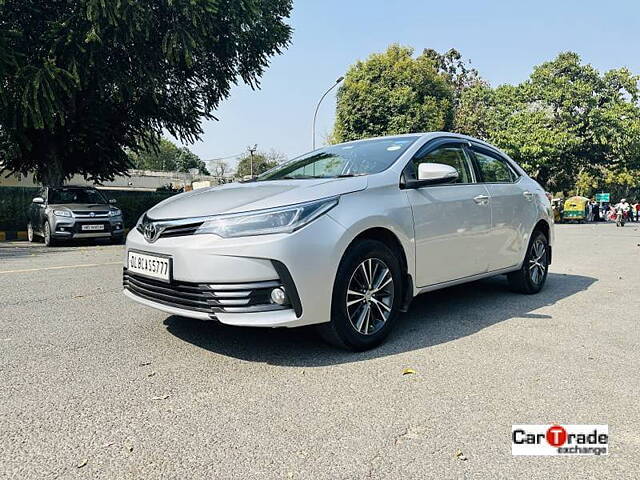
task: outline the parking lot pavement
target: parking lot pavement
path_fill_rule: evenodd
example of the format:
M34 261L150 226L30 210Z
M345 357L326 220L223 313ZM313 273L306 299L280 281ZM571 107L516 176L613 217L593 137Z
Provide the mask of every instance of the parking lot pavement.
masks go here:
M312 329L282 330L239 329L173 317L130 302L121 293L121 246L71 246L48 249L23 243L0 243L0 478L190 478L440 478L637 478L640 446L639 368L640 364L640 229L633 224L621 229L608 225L557 225L557 244L546 290L536 296L522 296L507 291L504 276L423 295L417 299L384 346L359 355L335 350L317 340ZM510 439L512 423L609 424L611 455L597 458L512 457ZM409 366L416 374L402 375Z

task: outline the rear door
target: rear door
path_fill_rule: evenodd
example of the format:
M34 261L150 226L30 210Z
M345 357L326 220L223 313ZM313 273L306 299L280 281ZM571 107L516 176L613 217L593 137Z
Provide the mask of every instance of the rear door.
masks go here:
M465 143L449 139L429 143L419 150L404 170L405 177L416 178L418 163L439 163L453 166L458 171L459 177L457 182L452 184L434 185L406 190L412 210L414 222L416 261L416 286L423 287L458 279L486 272L488 267L486 251L491 222L491 215L487 190L483 185L476 182L476 176L469 156L464 147Z
M534 193L527 188L526 178L521 176L505 157L494 151L477 144L472 144L471 150L475 158L476 166L481 180L489 193L492 212L492 225L490 239L490 247L488 251L490 271L498 270L518 265L523 259L529 236L533 228L537 215Z

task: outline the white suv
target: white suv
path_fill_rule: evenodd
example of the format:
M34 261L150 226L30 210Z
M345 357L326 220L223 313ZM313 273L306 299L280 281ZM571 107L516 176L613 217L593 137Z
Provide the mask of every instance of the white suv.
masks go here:
M506 272L511 288L524 293L536 293L543 288L551 258L553 220L550 204L542 188L505 154L485 142L451 133L435 132L375 138L324 147L282 164L251 181L198 190L174 196L149 210L128 235L123 280L126 295L140 303L180 316L219 321L228 325L263 327L293 327L315 323L325 339L351 350L363 350L379 344L391 330L399 312L406 310L413 297L421 293Z

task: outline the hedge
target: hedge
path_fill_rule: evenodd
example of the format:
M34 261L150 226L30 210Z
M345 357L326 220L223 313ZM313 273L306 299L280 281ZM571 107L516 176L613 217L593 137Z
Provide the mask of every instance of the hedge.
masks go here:
M28 209L34 196L36 196L39 189L34 187L0 187L0 231L26 231ZM126 228L132 228L135 224L140 215L158 203L175 194L168 192L149 192L114 190L102 190L103 195L108 199L114 198L117 202L116 206L122 210Z

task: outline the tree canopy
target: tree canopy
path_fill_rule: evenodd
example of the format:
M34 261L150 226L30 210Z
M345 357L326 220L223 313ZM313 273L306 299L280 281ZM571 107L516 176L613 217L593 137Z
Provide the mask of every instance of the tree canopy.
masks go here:
M200 174L209 175L205 162L187 148L185 147L179 147L172 142L164 138L160 138L156 146L144 148L136 152L130 152L130 159L132 164L135 168L147 170L187 172L191 169L197 168Z
M619 181L631 186L632 178L640 178L640 114L638 82L640 78L624 67L602 73L589 64L584 64L576 53L564 52L554 59L535 67L529 79L518 85L503 85L493 89L459 52L453 49L443 54L427 48L415 59L412 49L392 44L386 52L372 55L366 61L358 62L350 68L337 96L337 115L332 138L337 142L379 135L438 130L453 131L484 139L503 149L545 187L555 192L575 189L580 175L610 188L612 182Z
M249 149L247 152L240 157L236 169L236 177L242 178L251 175L256 176L261 174L281 163L287 159L283 154L273 150L269 152L264 152L256 151L253 155L253 160Z
M461 132L482 137L502 148L524 167L526 171L549 189L555 191L566 191L574 188L580 173L603 176L603 171L621 172L640 168L640 108L638 104L638 78L624 68L601 73L590 65L582 63L578 54L568 52L561 54L555 59L535 67L529 79L518 86L503 85L493 90L486 86L477 87L465 92L458 123Z
M126 150L137 152L153 145L164 130L182 141L190 142L200 137L202 119L212 119L214 110L228 95L233 84L242 81L255 88L270 58L288 45L292 29L284 22L291 12L292 0L272 0L233 2L222 0L134 0L111 1L97 0L0 0L0 171L35 173L36 179L48 184L59 183L77 173L95 181L112 179L114 175L124 173L130 165Z
M337 94L336 122L332 138L338 142L389 134L399 134L419 131L451 129L453 124L452 108L453 102L453 88L446 75L438 70L438 66L431 55L425 53L414 59L413 49L392 44L386 52L373 54L365 61L359 61L348 70Z

